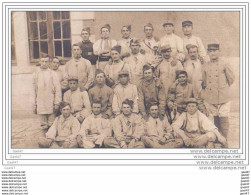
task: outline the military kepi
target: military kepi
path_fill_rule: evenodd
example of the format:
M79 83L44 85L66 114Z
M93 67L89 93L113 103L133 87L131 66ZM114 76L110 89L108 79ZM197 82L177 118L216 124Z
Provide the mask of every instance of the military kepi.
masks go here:
M208 46L207 50L219 50L219 44L214 44L216 43L212 44L208 44Z
M193 25L192 21L187 20L182 22L182 27L188 26L192 26Z

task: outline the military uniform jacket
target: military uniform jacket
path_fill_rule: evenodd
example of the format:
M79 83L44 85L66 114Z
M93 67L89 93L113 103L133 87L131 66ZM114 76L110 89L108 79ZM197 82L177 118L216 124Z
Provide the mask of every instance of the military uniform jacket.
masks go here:
M139 115L132 113L129 117L125 116L122 114L119 115L113 120L112 125L114 133L114 135L120 144L121 141L125 141L125 140L127 137L134 138L139 140L143 134L144 132L144 128L142 119Z
M50 128L46 134L46 138L48 138L52 139L56 141L63 141L70 137L73 139L75 139L80 129L80 124L78 120L74 117L71 115L67 118L65 119L62 114L55 119L55 120L53 124Z
M102 114L96 115L93 114L91 115L85 119L81 126L81 131L80 129L79 135L81 135L84 137L86 137L88 135L97 135L97 137L102 138L102 139L108 136L111 136L111 125L110 120L102 118Z
M142 114L146 114L147 112L147 106L153 101L158 102L159 104L159 110L161 115L164 115L165 113L166 100L165 95L165 91L162 84L159 79L152 79L151 81L147 81L144 79L142 79L142 80L138 86L138 100L139 110L141 113Z
M94 55L93 47L93 43L89 40L84 42L83 41L79 43L80 47L82 51L82 57L90 61L92 65L96 65L96 60L97 62L98 56L96 55Z
M133 100L134 104L133 107L133 111L134 113L138 113L138 96L137 89L136 85L134 85L130 83L127 84L129 85L123 86L120 84L117 85L114 89L113 103L112 105L113 113L117 115L121 113L120 112L122 107L122 102L126 99Z
M91 105L89 99L88 93L86 91L82 92L81 92L79 88L75 91L67 90L64 94L63 100L71 105L71 112L72 114L76 114L76 117L82 116L80 117L85 118L91 114ZM80 113L77 113L78 112Z
M91 65L90 61L83 58L77 59L79 60L72 59L66 63L65 70L64 80L66 80L67 81L69 77L77 77L78 79L79 86L81 89L86 88L87 90L92 82L93 82L94 78L94 73L92 67L91 69Z
M34 102L37 107L37 113L40 114L52 114L53 112L54 105L59 105L62 99L62 95L60 83L56 72L51 70L47 68L48 69L41 69L34 73L33 77L33 81L34 91L35 102Z
M91 103L91 105L94 100L98 100L101 101L101 110L102 114L103 112L109 115L110 117L112 114L112 110L113 94L113 90L111 88L106 85L104 85L101 87L97 85L96 85L88 91L89 97Z
M202 98L206 101L211 104L220 104L229 102L231 99L231 95L232 91L230 91L230 85L232 85L234 81L234 75L231 69L230 70L230 65L220 59L219 60L219 61L215 63L209 62L202 66L202 79L205 86L205 88L202 92Z
M150 116L145 123L145 132L147 136L152 136L160 139L166 135L166 134L171 132L172 129L166 117L165 116L163 120L161 120L158 118L154 118Z

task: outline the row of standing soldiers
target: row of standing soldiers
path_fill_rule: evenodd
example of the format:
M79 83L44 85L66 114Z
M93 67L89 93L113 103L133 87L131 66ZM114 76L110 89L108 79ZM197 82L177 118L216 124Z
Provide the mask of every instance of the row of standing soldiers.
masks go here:
M182 22L183 31L186 36L181 44L189 43L185 45L187 53L181 51L180 38L173 33L173 23L169 21L163 24L167 33L158 43L153 36L153 26L149 23L143 27L147 38L143 40L133 39L128 36L117 42L109 39L110 25L104 25L101 29L102 38L93 44L89 41L90 29L85 27L82 31L83 42L72 45L72 59L66 63L64 69L59 68L60 58L54 57L50 62L48 57L41 58L40 69L34 73L35 100L34 111L41 117L41 127L49 130L39 142L40 147L50 147L55 144L61 147L133 147L160 147L171 148L184 146L189 147L216 147L217 142L226 148L229 125L228 119L230 111L230 86L234 80L234 76L228 64L220 58L219 43L208 44L208 56L202 52L204 48L199 38L191 34L193 26L191 21ZM131 26L123 26L121 31L123 35L130 35ZM55 115L59 113L59 109L62 114L55 119ZM68 114L64 110L71 110ZM155 44L150 42L154 40Z

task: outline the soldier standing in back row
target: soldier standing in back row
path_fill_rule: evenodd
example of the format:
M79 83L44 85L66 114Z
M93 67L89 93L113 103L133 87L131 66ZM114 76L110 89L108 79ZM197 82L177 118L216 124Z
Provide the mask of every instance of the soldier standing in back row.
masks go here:
M90 28L88 27L84 27L86 28L83 28L81 32L82 42L79 43L80 47L82 51L82 57L90 61L93 68L94 67L96 66L96 62L98 58L98 56L96 55L94 55L93 48L93 44L90 40L89 37L90 39ZM95 71L95 68L94 69Z
M205 101L205 104L210 115L214 116L214 122L217 127L224 137L227 138L229 126L229 118L230 108L231 94L230 87L234 81L234 75L230 68L230 65L222 60L220 56L219 44L208 44L208 53L210 58L210 62L206 63L202 68L202 79L203 81L202 86L203 90L202 91L202 97Z

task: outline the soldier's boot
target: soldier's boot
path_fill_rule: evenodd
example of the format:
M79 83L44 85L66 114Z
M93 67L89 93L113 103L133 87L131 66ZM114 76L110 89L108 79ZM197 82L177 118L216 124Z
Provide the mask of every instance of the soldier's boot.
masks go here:
M220 120L219 119L220 125L220 131L223 136L227 139L228 139L229 124L229 118L227 117L221 117L219 118ZM222 147L226 148L229 147L227 146L229 145L226 145Z

